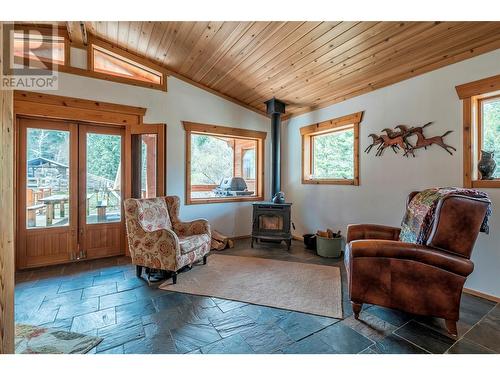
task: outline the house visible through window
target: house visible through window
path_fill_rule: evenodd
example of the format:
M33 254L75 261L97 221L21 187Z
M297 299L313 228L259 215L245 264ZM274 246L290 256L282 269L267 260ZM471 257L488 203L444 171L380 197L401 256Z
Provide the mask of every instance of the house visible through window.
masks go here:
M359 123L361 122L362 112L358 112L353 114L307 126L300 129L302 138L302 183L317 184L332 184L359 185L359 180L358 167L359 163L358 159L359 147Z
M239 129L230 128L235 135L228 135L226 131L221 134L196 131L203 124L198 124L191 130L188 123L184 123L187 133L187 144L189 148L186 174L188 175L186 192L188 203L207 203L215 201L254 200L262 198L262 188L259 176L260 164L262 157L258 157L262 151L263 138L239 136ZM223 127L212 128L210 125L206 125L210 131L219 130ZM261 132L250 132L262 137ZM247 134L242 130L242 135Z
M496 97L480 100L480 132L479 130L481 145L481 150L488 152L492 152L497 165L498 166L491 177L499 180L500 176L500 96Z
M65 62L65 39L61 36L47 34L43 34L37 31L33 30L26 31L22 30L17 30L14 32L13 43L13 52L16 63L39 68L46 68L46 64L56 64L63 65Z
M92 47L93 70L97 72L103 73L125 78L161 85L163 81L163 77L162 73L146 66L112 52L94 44Z

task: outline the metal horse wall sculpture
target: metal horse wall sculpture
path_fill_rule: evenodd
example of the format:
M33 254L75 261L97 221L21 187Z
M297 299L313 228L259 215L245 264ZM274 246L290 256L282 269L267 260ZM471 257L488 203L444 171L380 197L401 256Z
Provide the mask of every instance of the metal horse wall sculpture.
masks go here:
M435 144L441 147L451 155L453 154L450 150L456 151L456 148L445 143L443 139L453 131L447 131L441 136L435 136L430 138L426 138L423 133L425 128L431 125L434 122L429 122L419 127L409 127L405 125L397 125L395 129L385 128L382 131L386 133L381 135L369 134L372 139L372 143L364 150L368 154L374 146L377 146L376 156L382 156L385 150L390 147L396 154L400 148L404 151L403 156L407 157L410 153L414 158L415 156L414 150L422 148L426 149L433 144ZM413 136L417 137L416 143L412 144L408 139Z

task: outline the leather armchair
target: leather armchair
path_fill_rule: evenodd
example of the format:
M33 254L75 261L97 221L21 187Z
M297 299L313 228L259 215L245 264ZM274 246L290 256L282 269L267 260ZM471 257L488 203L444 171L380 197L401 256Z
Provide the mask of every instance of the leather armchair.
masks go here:
M132 263L136 265L137 277L141 276L143 267L169 271L173 273L172 279L175 285L177 279L177 271L186 266L192 266L192 264L201 260L206 264L211 244L211 233L208 221L204 219L200 219L189 222L182 222L179 217L180 199L176 196L161 197L146 199L137 199L129 198L124 201L127 236Z
M455 195L451 195L442 199L437 206L432 230L424 246L399 241L400 228L370 224L348 225L345 258L349 288L349 294L355 318L359 318L363 302L401 310L412 314L432 316L445 319L446 326L450 334L456 336L461 295L466 278L474 269L470 256L488 206L488 201L483 199ZM412 192L407 199L407 205L417 192Z

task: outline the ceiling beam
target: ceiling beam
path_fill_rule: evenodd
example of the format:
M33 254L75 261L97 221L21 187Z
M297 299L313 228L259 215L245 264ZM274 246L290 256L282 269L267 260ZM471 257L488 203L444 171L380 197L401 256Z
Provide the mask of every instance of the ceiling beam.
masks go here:
M67 21L66 24L69 38L72 43L82 46L86 46L88 42L88 39L86 27L84 23L79 21Z

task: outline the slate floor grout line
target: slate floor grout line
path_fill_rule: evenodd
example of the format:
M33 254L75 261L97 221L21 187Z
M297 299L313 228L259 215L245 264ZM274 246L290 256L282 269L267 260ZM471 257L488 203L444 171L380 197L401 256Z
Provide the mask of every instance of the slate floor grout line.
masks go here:
M422 350L428 354L433 354L433 353L425 349L419 345L401 336L394 331L393 334L398 337L411 344L414 346L415 346ZM408 322L404 324L407 325L405 324L410 323ZM403 324L402 328L404 326Z

